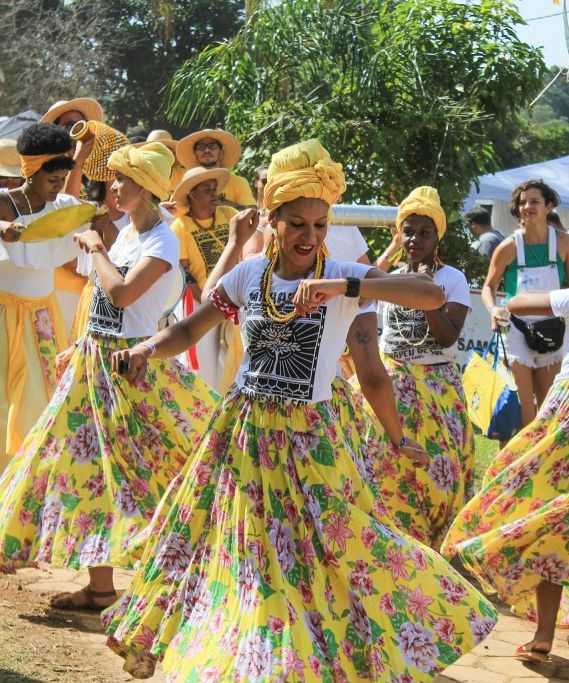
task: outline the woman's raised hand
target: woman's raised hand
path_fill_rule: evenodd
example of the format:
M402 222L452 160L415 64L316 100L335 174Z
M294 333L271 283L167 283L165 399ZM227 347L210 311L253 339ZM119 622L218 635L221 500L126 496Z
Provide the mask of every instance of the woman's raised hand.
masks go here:
M234 239L239 245L243 246L255 232L259 224L260 215L258 210L253 208L246 208L233 216L230 220L229 227L229 235L230 239Z
M10 223L2 221L0 223L0 238L4 241L10 243L19 241L21 234L25 228L25 225L15 222Z
M134 384L140 380L146 375L147 369L147 359L150 354L150 350L147 346L138 345L130 349L121 350L113 353L111 361L112 371L124 377L130 384Z
M295 305L295 309L298 315L302 315L315 312L319 306L336 296L344 295L346 291L347 283L346 279L321 279L317 280L309 279L301 281L297 290L292 300Z
M77 233L73 236L73 240L78 244L80 248L88 253L95 247L101 246L101 238L96 230L89 229L81 233Z

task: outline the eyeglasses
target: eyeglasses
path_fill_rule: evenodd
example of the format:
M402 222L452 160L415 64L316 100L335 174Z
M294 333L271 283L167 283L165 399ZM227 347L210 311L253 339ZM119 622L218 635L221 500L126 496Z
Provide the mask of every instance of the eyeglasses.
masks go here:
M217 142L213 141L208 143L199 142L194 146L195 151L201 152L207 150L213 151L217 149L221 149L221 145Z
M73 120L69 121L67 121L61 124L57 124L61 127L69 131L71 130L76 123L78 123L78 119L77 121Z

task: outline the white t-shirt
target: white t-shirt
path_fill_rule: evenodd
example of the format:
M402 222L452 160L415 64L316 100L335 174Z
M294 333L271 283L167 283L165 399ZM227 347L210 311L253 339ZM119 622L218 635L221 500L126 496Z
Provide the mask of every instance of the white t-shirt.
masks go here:
M554 315L565 319L568 326L569 326L569 289L558 289L550 292L550 304ZM569 352L563 359L561 368L554 381L569 379Z
M260 281L267 263L267 258L256 258L243 261L222 277L221 281L230 300L240 308L239 315L240 328L245 354L236 379L237 386L245 393L255 398L284 403L312 403L331 399L331 383L336 375L336 364L344 349L349 328L358 311L358 298L336 297L308 316L294 319L289 324L278 324L264 317L260 302ZM297 289L300 280L288 281L273 275L271 293L279 309L286 313L293 309L290 299ZM363 279L371 266L362 264L327 260L324 274L326 278L354 277Z
M391 304L383 304L383 329L380 341L380 350L398 360L424 365L437 364L456 361L458 342L447 348L440 347L428 332L428 325L424 311L413 309L409 309ZM435 283L442 287L445 293L447 303L455 302L471 308L470 291L466 278L462 272L448 265L442 265L435 273L433 278Z
M166 303L176 279L176 270L179 260L179 240L164 222L160 222L157 226L142 234L129 238L130 224L121 230L109 252L109 258L123 276L144 257L152 257L164 260L171 266L144 294L126 308L117 308L112 305L95 275L95 287L90 309L88 331L122 338L145 337L154 335L157 330L157 324L165 308Z
M329 225L326 237L324 241L329 253L329 258L338 261L358 261L359 258L367 254L369 248L366 242L358 228L354 226L347 226Z

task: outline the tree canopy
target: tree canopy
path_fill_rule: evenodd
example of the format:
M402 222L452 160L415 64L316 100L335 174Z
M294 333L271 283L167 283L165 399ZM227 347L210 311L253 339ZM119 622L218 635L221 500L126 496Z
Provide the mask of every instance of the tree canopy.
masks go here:
M517 112L537 94L545 68L540 53L518 39L515 26L522 21L513 3L495 0L464 3L457 0L391 0L326 2L315 0L291 0L257 10L234 38L209 47L179 68L170 86L168 108L171 119L181 125L193 120L209 120L215 112L224 111L226 127L236 133L245 144L242 166L250 173L255 165L270 160L271 152L306 137L318 137L337 160L343 161L349 182L345 201L397 203L415 186L427 184L437 186L452 220L474 177L494 169L498 162L488 133L492 127L506 128L517 123Z
M0 23L3 33L0 49L0 61L4 77L0 95L0 114L12 114L31 107L42 113L55 101L82 96L96 97L103 104L109 120L121 129L140 121L150 127L164 127L166 122L162 106L164 97L162 91L180 65L212 42L234 35L245 20L243 6L239 0L89 0L12 0L0 4Z

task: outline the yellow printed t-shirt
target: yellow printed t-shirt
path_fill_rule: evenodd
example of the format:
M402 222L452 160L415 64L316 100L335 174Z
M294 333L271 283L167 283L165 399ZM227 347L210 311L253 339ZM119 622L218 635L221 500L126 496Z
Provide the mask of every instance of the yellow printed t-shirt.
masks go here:
M188 215L177 218L170 227L180 240L180 260L188 260L188 271L199 287L203 288L205 282L218 260L228 240L229 230L229 221L238 211L233 208L225 206L216 209L214 224L210 221L197 221Z
M256 206L256 202L253 196L251 188L244 177L231 173L229 182L228 183L220 195L220 199L226 199L231 202L244 206Z

